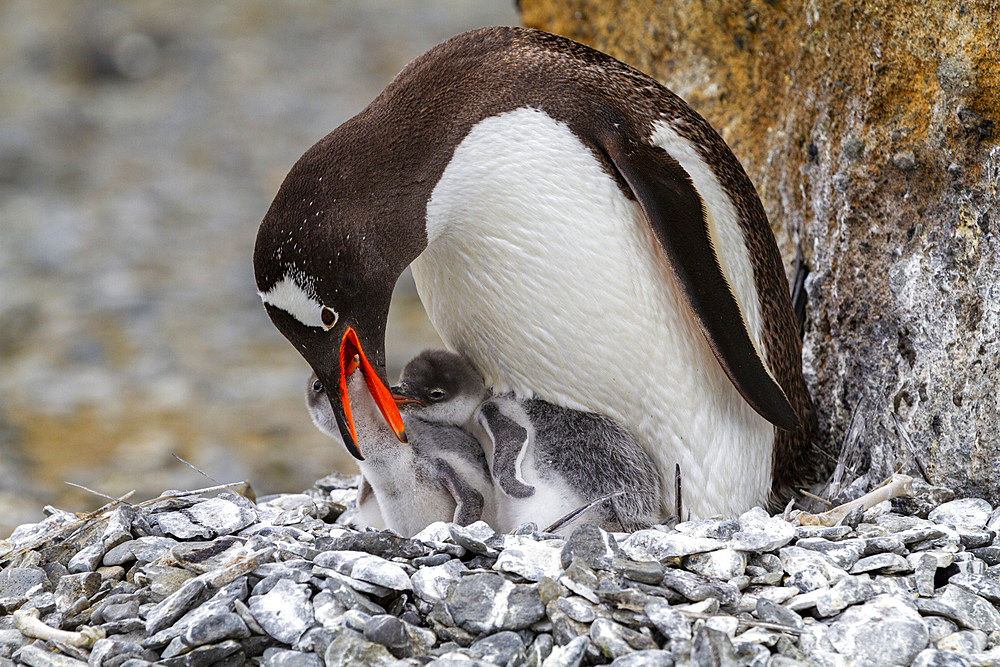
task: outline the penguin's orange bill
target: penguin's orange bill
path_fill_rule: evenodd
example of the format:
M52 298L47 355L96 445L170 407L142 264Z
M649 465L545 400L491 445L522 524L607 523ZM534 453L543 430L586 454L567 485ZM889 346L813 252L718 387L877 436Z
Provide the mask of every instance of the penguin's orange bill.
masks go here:
M343 336L340 348L340 390L341 402L350 437L353 442L344 442L351 454L361 461L363 458L357 445L357 438L346 383L347 378L356 370L360 369L372 397L386 421L401 442L407 443L403 422L393 397L366 357L353 328L349 326Z

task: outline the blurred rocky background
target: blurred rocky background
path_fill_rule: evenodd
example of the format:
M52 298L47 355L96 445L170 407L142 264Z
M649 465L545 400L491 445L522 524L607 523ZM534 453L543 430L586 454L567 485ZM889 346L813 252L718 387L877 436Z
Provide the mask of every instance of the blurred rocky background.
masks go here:
M168 488L198 488L212 483L171 457L175 453L222 481L250 479L258 493L300 490L332 469L354 470L342 448L313 429L302 403L307 366L268 321L255 292L250 258L257 226L287 170L306 148L367 104L407 61L449 36L478 26L519 22L513 2L488 0L384 0L360 2L276 3L259 0L154 3L28 0L0 2L0 537L18 524L40 518L44 502L79 512L95 508L102 500L63 484L67 480L116 496L135 489L145 498ZM404 275L389 323L389 378L418 350L437 341Z

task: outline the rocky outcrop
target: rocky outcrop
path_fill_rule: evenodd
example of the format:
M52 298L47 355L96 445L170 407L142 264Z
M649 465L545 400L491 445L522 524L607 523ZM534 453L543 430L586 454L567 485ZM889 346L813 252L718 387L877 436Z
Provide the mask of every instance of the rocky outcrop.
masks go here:
M521 0L524 23L579 40L647 71L683 97L721 132L759 189L791 277L797 256L809 266L804 362L827 451L838 451L855 414L851 438L884 469L892 469L908 435L932 482L996 500L1000 497L1000 400L996 391L1000 374L1000 252L996 241L1000 228L1000 155L995 124L1000 121L1000 7L996 2L878 1L843 3L826 0L724 3L591 0Z

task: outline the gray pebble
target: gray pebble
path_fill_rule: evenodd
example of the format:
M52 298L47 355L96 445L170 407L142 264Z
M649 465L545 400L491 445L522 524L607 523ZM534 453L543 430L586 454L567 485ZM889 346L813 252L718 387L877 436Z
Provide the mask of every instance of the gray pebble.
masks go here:
M631 534L619 545L624 554L637 561L662 561L687 555L710 551L727 546L725 542L710 538L701 538L691 537L675 532L669 532L653 529L644 529Z
M68 571L72 573L81 573L92 572L100 565L105 554L105 547L101 541L97 541L81 550L76 553L69 561L67 565Z
M317 555L314 560L317 566L326 567L359 581L376 585L388 590L403 591L413 590L410 578L402 567L385 559L362 552L350 551L327 551Z
M156 605L146 616L146 629L148 633L155 634L171 625L191 608L201 603L209 597L209 592L203 582L198 577L187 581L179 589Z
M0 598L27 598L42 592L48 585L48 580L43 570L35 567L8 567L0 571Z
M835 542L822 538L814 537L799 539L794 546L819 552L825 555L836 566L843 569L850 569L859 559L864 549L864 540L846 540Z
M919 613L910 606L891 596L883 595L863 605L850 607L835 621L831 624L827 636L830 642L838 652L857 660L865 660L882 664L908 664L928 643L928 633Z
M716 581L700 575L676 569L668 568L665 572L662 584L676 591L689 600L696 602L710 598L718 600L721 605L734 605L740 598L739 590L729 583Z
M977 630L962 630L943 637L937 641L937 649L944 651L953 651L967 654L981 652L986 649L988 638L986 634Z
M614 667L672 667L675 663L673 655L669 651L654 649L647 649L633 652L615 659L611 664Z
M514 584L499 575L483 573L471 575L459 581L449 592L444 601L447 609L458 626L470 632L487 633L503 629L518 630L526 628L544 617L544 609L536 587L523 584Z
M929 642L936 642L942 638L951 634L957 631L958 627L956 623L949 619L941 616L929 616L925 615L922 619L928 631L928 636Z
M545 661L543 667L578 667L582 662L590 644L589 636L586 635L577 637L564 646L555 646L552 650L549 656Z
M700 554L695 554L685 557L682 562L685 568L700 575L713 579L728 581L743 574L747 563L747 557L746 553L727 548Z
M189 624L182 638L183 642L189 646L196 646L221 642L227 639L242 639L250 636L250 632L243 620L235 612L225 612L209 616L196 623Z
M949 583L959 586L984 598L995 605L1000 605L1000 583L993 579L983 575L964 573L960 573L953 576L949 579Z
M324 660L326 667L354 667L360 665L375 667L388 667L397 661L383 645L368 641L358 632L348 629L342 629L334 638L329 645L324 655Z
M579 558L591 568L596 569L611 570L614 559L620 556L621 552L616 540L594 523L584 523L577 527L572 533L562 548L561 563L563 569L568 568L574 558Z
M913 661L912 667L971 667L972 664L968 657L949 651L945 651L929 648L920 652Z
M324 663L321 657L313 653L307 653L295 650L273 647L265 650L263 656L263 667L324 667Z
M451 523L447 524L448 533L454 542L471 552L489 557L497 557L498 551L485 543L496 535L495 531L486 523L482 521L478 521L466 526L461 526Z
M310 591L307 585L296 584L290 581L281 580L268 593L258 596L252 596L249 600L248 606L255 620L269 635L286 644L293 644L314 622Z
M942 595L932 598L918 598L915 603L922 613L939 615L954 620L964 627L983 631L987 633L1000 630L1000 614L995 607L982 597L960 586L953 584L947 584Z
M497 665L520 664L525 658L526 647L522 638L518 633L511 631L503 631L484 637L474 642L469 648L469 652L476 657L489 663Z
M691 662L696 665L736 665L735 649L729 636L725 633L704 625L695 633L691 655Z
M867 575L860 576L847 576L838 581L834 586L829 589L823 590L816 600L815 605L817 614L822 617L832 616L853 605L865 602L875 597L876 591Z
M764 598L759 598L756 604L755 611L757 616L760 620L801 629L803 626L803 621L800 615L794 611L782 605L774 603Z
M657 629L670 641L672 645L687 642L692 639L692 628L691 621L664 600L657 598L651 598L644 607L644 612Z
M81 600L87 600L94 596L100 587L102 580L100 575L93 572L87 573L71 574L61 577L54 593L58 612L64 612L73 607Z
M72 658L61 653L56 653L46 650L40 646L36 645L26 645L13 654L13 659L18 662L34 667L87 667L87 663L83 661Z
M967 528L980 529L985 527L993 512L993 508L988 501L977 498L963 498L942 504L928 514L928 519L936 523L954 526L963 526Z
M502 572L513 573L529 581L538 581L545 577L557 579L564 569L560 562L561 554L565 556L565 550L561 550L558 545L552 545L547 542L539 542L527 537L517 536L507 537L506 547L499 555L492 569Z
M898 573L911 571L911 567L907 561L903 556L892 553L882 553L866 557L858 560L850 570L851 574L857 574L869 572Z

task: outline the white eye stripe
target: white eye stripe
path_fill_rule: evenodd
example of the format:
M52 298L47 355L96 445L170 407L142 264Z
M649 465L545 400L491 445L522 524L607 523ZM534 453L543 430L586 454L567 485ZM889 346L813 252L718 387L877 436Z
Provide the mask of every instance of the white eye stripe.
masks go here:
M268 291L258 293L263 303L270 305L285 311L305 326L322 328L328 330L334 326L339 319L339 314L334 310L321 304L317 299L309 295L295 280L291 275L287 275ZM329 310L334 316L333 323L328 326L323 321L323 310Z

